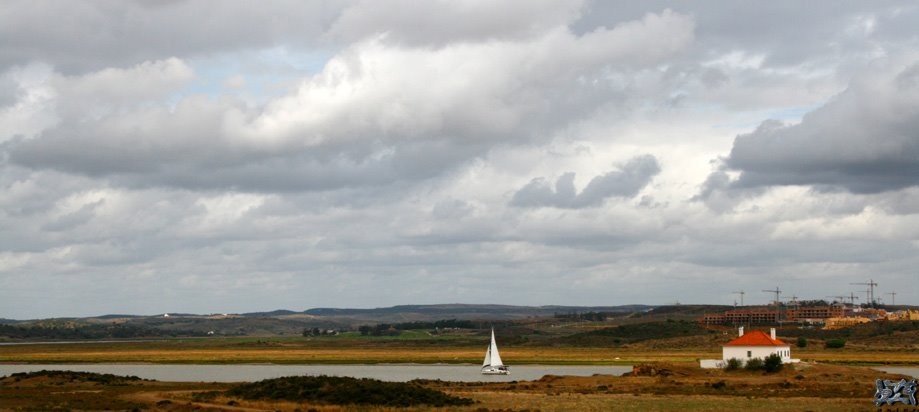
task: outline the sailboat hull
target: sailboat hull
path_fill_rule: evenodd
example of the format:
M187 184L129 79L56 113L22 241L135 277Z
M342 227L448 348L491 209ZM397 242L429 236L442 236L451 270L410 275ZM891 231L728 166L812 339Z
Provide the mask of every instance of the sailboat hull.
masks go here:
M481 373L484 375L509 375L510 373L509 369L505 366L489 366L482 369Z

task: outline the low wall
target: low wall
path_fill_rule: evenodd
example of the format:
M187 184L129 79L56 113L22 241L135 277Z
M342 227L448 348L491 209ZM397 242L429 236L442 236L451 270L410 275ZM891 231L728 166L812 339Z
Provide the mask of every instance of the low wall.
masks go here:
M724 367L724 361L720 359L701 359L700 362L700 367L707 369L720 369Z

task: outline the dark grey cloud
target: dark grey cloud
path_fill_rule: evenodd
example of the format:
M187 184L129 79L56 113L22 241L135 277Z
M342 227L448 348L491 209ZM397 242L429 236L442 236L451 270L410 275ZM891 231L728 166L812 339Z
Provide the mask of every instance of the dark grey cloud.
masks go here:
M440 46L456 42L477 42L495 40L517 39L540 36L546 31L565 25L580 14L584 2L580 0L510 0L499 3L477 2L458 2L438 0L419 2L404 0L384 1L364 0L345 8L326 34L331 39L353 41L379 34L385 34L388 41L413 45Z
M735 1L728 4L715 0L696 1L691 3L671 0L655 0L639 2L594 0L587 3L582 17L572 26L577 30L588 31L601 26L610 27L621 21L635 19L650 10L669 8L677 12L694 16L699 26L696 56L714 56L735 51L764 55L764 67L791 66L833 58L847 58L862 54L875 56L876 47L882 44L895 47L899 44L916 42L914 26L919 14L919 6L895 1L882 1L867 3L855 0L836 2L832 8L820 3L803 3L791 1L775 1L763 4L754 0Z
M644 155L633 158L621 165L617 169L603 175L595 176L581 192L577 192L574 183L575 173L571 172L565 174L557 179L554 190L544 178L536 178L515 193L509 205L520 207L541 207L576 208L596 207L602 205L605 200L612 197L631 198L638 194L661 170L656 158L651 155Z
M629 73L655 66L691 42L693 25L688 17L665 11L619 26L576 36L564 29L551 30L537 38L436 49L396 46L375 40L362 41L333 58L321 73L303 79L299 86L286 95L254 107L234 99L215 100L196 95L165 104L152 103L191 77L191 69L177 58L143 63L124 69L110 69L79 75L53 77L61 121L34 137L9 139L0 148L13 164L36 169L49 169L106 179L110 183L134 187L168 186L192 189L227 189L258 192L320 190L377 185L430 179L481 156L498 145L539 145L551 139L557 130L593 113L597 105L617 104L625 93L623 86L604 80L613 72ZM582 202L594 205L605 190L599 181L586 189ZM636 36L645 38L643 48L631 41Z
M48 1L16 1L8 3L0 15L0 38L4 38L4 52L0 57L0 69L34 61L49 63L66 73L78 73L111 66L124 66L144 61L176 57L184 58L280 47L296 53L321 48L335 49L369 37L384 35L392 42L424 46L439 46L458 41L484 41L494 39L517 39L542 35L547 30L564 25L579 13L582 1L511 1L494 4L471 2L434 1L418 3L399 0L385 1L332 1L318 0L298 1L278 0L256 6L244 1L104 1L85 3L60 3Z
M804 116L800 124L788 125L772 120L764 122L751 133L737 136L730 154L723 161L723 169L712 174L703 186L701 197L709 197L714 190L739 190L794 185L811 186L819 190L844 190L854 193L875 193L896 190L919 185L919 64L898 65L884 61L877 63L879 69L855 78L849 88L822 107ZM740 172L739 177L733 181L727 176L730 171Z
M125 66L149 60L280 46L286 45L299 46L316 45L324 32L348 2L292 1L280 0L252 7L247 2L195 1L151 2L143 1L110 1L88 2L17 1L6 3L0 17L0 38L4 39L3 52L0 56L0 68L37 61L50 64L67 73L89 71L104 67Z

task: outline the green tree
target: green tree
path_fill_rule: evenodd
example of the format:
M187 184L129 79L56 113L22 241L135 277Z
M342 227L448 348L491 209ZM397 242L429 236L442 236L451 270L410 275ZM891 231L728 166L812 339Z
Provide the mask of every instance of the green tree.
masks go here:
M845 346L846 342L844 339L830 339L825 342L825 347L828 348L835 349L842 348Z
M736 358L731 358L726 361L725 368L725 370L737 370L741 368L742 364L741 360Z
M765 358L763 365L764 370L768 373L772 373L780 371L783 367L782 358L777 354L773 353Z
M753 359L748 359L745 365L745 369L751 371L756 371L760 370L764 368L764 364L763 359L759 358L751 358Z
M805 337L801 336L802 337L798 337L797 341L796 346L800 348L805 348L807 345L807 340Z

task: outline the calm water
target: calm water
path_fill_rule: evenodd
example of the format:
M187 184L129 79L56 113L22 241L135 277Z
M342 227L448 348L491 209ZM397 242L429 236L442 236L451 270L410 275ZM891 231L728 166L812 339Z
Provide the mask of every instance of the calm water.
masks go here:
M578 366L528 365L510 366L511 374L506 376L487 376L480 374L480 365L430 365L408 364L352 365L285 365L263 364L203 365L92 364L0 364L0 377L14 373L47 370L65 370L137 376L141 378L163 381L196 382L227 382L254 381L285 376L304 375L323 375L378 379L386 381L407 381L415 379L438 379L448 381L490 381L494 382L509 381L537 380L546 375L561 375L590 376L595 374L620 375L632 371L632 366Z
M919 378L919 367L911 366L905 367L885 366L883 367L875 367L874 369L887 373L901 374Z

